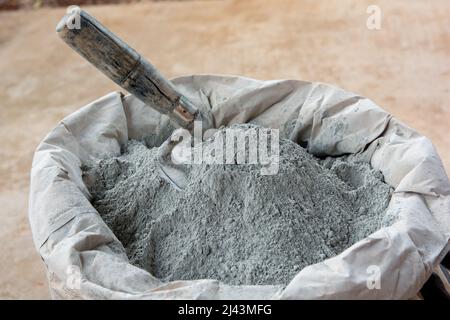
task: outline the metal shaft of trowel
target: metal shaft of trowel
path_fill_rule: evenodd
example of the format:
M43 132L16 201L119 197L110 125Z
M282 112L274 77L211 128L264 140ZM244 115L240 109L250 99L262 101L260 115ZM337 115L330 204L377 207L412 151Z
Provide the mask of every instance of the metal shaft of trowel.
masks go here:
M173 84L168 80L148 61L135 50L129 46L106 28L86 12L77 7L72 7L69 13L64 16L58 24L56 29L59 35L68 45L117 84L145 103L171 119L185 129L192 130L194 121L201 120L199 112L186 97L177 92Z

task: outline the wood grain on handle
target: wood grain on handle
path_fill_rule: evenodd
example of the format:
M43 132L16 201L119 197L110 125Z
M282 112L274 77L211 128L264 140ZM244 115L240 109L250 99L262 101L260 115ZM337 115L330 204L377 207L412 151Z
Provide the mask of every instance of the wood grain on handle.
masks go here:
M60 37L72 48L117 84L151 107L168 116L184 128L191 129L193 122L197 118L198 111L187 99L178 93L172 83L168 80L148 61L132 48L107 29L91 16L79 8L75 7L59 21L56 29Z

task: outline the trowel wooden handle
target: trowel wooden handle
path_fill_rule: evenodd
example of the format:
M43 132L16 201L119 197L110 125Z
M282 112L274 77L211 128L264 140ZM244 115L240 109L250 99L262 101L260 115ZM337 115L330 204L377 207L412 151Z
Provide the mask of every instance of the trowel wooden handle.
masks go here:
M72 48L117 84L135 96L143 102L160 112L167 115L184 128L191 129L192 125L198 114L198 110L183 96L177 92L173 84L162 75L152 64L87 13L78 7L71 7L68 14L64 16L58 24L56 29L60 37Z

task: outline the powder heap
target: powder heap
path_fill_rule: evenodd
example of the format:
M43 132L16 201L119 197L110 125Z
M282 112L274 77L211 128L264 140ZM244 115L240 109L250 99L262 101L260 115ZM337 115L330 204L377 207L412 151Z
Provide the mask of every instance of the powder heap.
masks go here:
M231 285L287 284L304 267L334 256L380 228L391 223L394 218L385 214L392 190L383 180L382 174L374 169L367 163L355 157L328 158L324 160L316 158L299 145L287 139L280 139L279 171L276 175L261 176L259 165L192 165L187 187L182 191L176 190L159 176L155 163L156 148L148 148L141 142L130 140L121 156L100 160L85 170L85 175L95 181L88 186L92 196L92 203L123 245L131 263L148 271L163 281L205 279L217 279Z

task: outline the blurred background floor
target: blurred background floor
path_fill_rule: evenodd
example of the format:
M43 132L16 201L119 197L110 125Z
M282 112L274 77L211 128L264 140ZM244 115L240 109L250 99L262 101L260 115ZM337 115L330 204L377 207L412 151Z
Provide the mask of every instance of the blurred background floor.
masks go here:
M247 0L243 1L205 1L153 2L83 7L148 58L165 74L170 77L197 73L235 74L262 79L297 79L327 82L368 97L395 116L431 139L435 144L448 173L450 169L450 2L445 0L423 1L395 0L371 1L351 0ZM0 12L0 134L2 141L0 152L0 298L49 298L43 265L33 246L27 219L27 205L29 174L33 153L40 140L64 117L90 101L118 88L60 41L55 33L55 26L64 13L64 8L45 8L36 10ZM366 29L367 7L371 4L379 5L382 15L381 30L373 31Z

